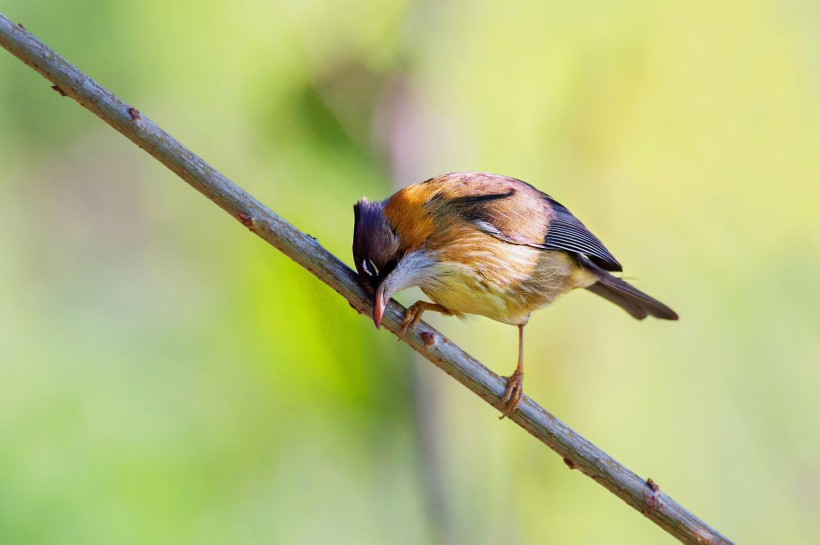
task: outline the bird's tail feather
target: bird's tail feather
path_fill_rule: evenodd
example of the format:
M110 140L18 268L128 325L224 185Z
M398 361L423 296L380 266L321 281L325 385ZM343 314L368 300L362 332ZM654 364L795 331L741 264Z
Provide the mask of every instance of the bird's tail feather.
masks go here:
M603 270L597 270L600 280L586 289L606 299L622 308L636 319L641 320L649 316L667 320L678 320L678 315L669 307L639 290L620 278L614 276Z

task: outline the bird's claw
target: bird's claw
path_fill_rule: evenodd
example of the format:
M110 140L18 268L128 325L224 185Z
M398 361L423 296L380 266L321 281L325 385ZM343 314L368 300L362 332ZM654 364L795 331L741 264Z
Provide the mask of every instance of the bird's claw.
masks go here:
M415 332L419 323L423 311L417 303L407 308L402 324L401 333L403 337L411 327Z
M503 413L499 418L501 420L512 415L517 409L523 397L523 372L517 371L508 378L508 384L504 395L502 398L502 402L507 403Z

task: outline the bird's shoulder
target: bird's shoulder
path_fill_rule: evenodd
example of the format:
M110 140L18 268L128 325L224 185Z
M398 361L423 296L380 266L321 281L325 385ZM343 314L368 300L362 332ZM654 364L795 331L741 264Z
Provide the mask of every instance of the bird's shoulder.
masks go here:
M551 221L555 216L546 195L523 181L504 176L480 172L460 172L446 174L415 185L411 192L424 211L424 215L433 217L438 225L452 225L455 221L465 222L493 237L517 244L537 245L543 243Z

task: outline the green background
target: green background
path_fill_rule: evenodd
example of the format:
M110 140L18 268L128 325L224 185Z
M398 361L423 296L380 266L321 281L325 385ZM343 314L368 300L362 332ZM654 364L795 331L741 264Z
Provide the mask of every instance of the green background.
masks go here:
M378 200L407 184L450 170L486 170L524 178L568 206L618 257L631 281L679 311L681 322L635 321L614 306L584 291L534 315L527 337L527 392L569 425L731 538L743 543L816 543L820 541L820 78L820 4L813 1L566 2L236 1L1 0L2 11L142 112L289 221L349 263L353 203L363 195ZM498 423L497 412L352 310L339 296L241 226L141 151L6 52L0 52L0 543L120 544L471 543L674 543L671 537L509 422ZM513 371L517 330L479 317L466 322L429 315L432 324L502 375ZM398 299L411 304L420 292L406 292Z

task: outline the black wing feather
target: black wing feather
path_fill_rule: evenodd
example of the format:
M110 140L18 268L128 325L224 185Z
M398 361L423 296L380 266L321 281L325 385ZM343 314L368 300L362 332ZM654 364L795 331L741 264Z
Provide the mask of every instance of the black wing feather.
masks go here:
M593 263L608 271L618 272L623 270L621 265L597 237L592 234L567 208L551 198L547 198L556 216L550 223L545 242L545 249L562 250L577 253L587 256Z

